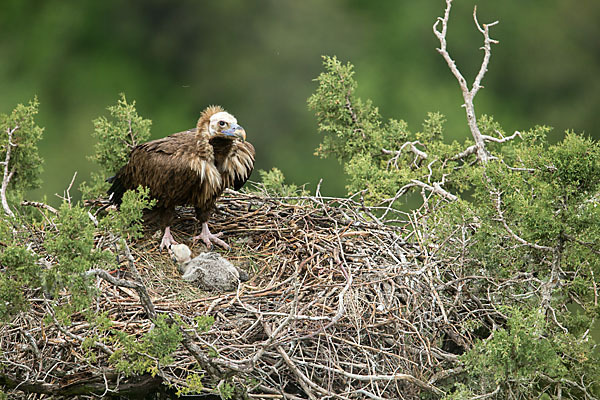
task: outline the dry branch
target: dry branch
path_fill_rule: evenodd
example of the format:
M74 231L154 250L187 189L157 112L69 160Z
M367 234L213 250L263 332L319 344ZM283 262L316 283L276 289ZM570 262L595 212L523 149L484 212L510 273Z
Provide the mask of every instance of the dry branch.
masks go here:
M450 201L455 201L459 198L443 189L440 183L433 183L433 185L430 185L416 179L412 179L411 182L415 185L423 188L432 192L440 195Z
M397 169L399 164L397 164L398 160L401 155L403 150L407 148L413 153L415 154L415 158L412 164L416 164L421 159L427 159L428 157L427 153L417 148L416 145L418 144L422 145L418 140L416 141L406 142L401 146L399 150L395 151L389 150L384 148L381 150L383 154L390 155L395 155L388 161L388 165L392 162Z
M11 129L7 127L7 139L5 159L0 164L4 166L3 171L3 175L2 184L0 188L0 200L5 213L11 217L14 217L14 214L10 208L7 201L6 192L11 179L15 172L15 168L14 165L11 169L10 163L12 148L17 146L12 140L14 132L18 130L19 126L17 125Z
M484 56L479 70L470 89L466 80L457 67L455 62L451 57L447 49L446 37L449 18L452 4L452 0L446 0L446 8L443 17L439 17L433 26L433 30L440 43L440 47L437 49L448 65L451 71L456 78L462 91L467 119L468 125L475 141L475 149L479 160L484 164L488 162L491 157L485 147L485 140L479 129L473 101L481 86L481 82L486 73L491 55L491 43L498 43L498 41L491 39L489 33L489 27L496 25L498 21L481 26L477 20L476 7L474 8L473 17L478 30L484 35L484 44L482 48L484 51ZM441 22L441 28L438 27Z
M47 204L41 202L31 201L22 201L21 204L23 206L28 206L45 209L56 215L58 214L58 210L57 210L53 207Z

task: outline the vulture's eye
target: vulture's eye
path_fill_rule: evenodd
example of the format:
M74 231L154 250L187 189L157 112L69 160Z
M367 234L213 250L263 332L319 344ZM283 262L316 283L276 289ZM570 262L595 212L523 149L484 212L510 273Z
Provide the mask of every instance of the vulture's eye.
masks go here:
M226 124L224 121L219 121L219 126L224 127Z

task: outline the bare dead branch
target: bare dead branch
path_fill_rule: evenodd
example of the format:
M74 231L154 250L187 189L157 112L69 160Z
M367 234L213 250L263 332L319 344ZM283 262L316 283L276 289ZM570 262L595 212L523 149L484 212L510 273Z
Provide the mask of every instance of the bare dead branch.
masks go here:
M2 204L5 214L11 217L15 216L8 204L6 193L10 182L16 170L16 166L11 166L10 164L12 148L17 146L12 140L13 138L13 134L19 129L19 125L17 125L11 129L7 128L7 133L8 137L7 141L5 159L0 164L4 166L3 171L3 176L2 185L0 188L0 200Z
M497 385L497 386L494 391L484 394L475 396L470 399L471 400L482 400L494 397L500 390L500 385Z
M51 206L47 204L41 202L31 201L22 201L21 204L23 206L28 206L45 209L52 213L53 214L57 215L58 214L58 210Z
M488 142L503 143L514 139L517 137L521 137L521 133L519 131L515 131L513 135L506 137L501 138L497 138L487 135L483 135L481 136L484 142ZM462 159L472 154L476 153L478 148L477 144L468 147L463 151L450 158L450 160L457 160Z
M64 192L62 196L55 194L58 197L69 204L70 206L71 202L71 198L70 191L73 185L77 175L77 170L73 175L73 176L69 185L65 191Z
M441 187L440 183L435 182L431 185L425 183L416 179L412 179L411 182L418 186L437 194L440 195L450 201L454 201L458 200L458 197L448 192Z
M483 34L484 38L484 45L482 48L484 51L484 57L478 73L473 83L472 88L472 96L473 98L481 87L482 89L481 82L484 76L487 71L487 69L491 55L491 44L498 44L499 42L490 38L489 31L489 27L496 25L499 22L497 21L487 24L483 24L483 29L478 21L476 11L477 13L477 6L474 6L473 14L473 18L476 25L479 31Z
M408 147L409 150L414 153L416 157L413 161L413 164L415 164L421 159L428 159L428 154L421 150L416 147L417 144L422 144L418 141L413 141L411 142L406 142L401 146L399 150L394 151L382 148L382 153L386 155L394 155L387 164L393 163L396 168L398 167L397 161L401 155L403 150Z
M496 25L498 21L488 24L480 25L476 16L476 6L473 14L476 25L478 29L484 36L484 57L477 75L470 90L465 78L460 72L455 62L451 57L447 50L446 36L449 17L452 4L452 0L446 0L446 9L443 17L439 17L433 26L433 30L440 43L440 47L437 49L448 65L451 71L456 78L462 91L467 119L468 125L475 141L475 149L461 153L462 157L476 152L479 161L485 164L490 160L490 155L485 147L485 141L479 129L473 101L477 93L481 87L481 83L488 67L491 54L491 43L499 43L489 37L489 27Z

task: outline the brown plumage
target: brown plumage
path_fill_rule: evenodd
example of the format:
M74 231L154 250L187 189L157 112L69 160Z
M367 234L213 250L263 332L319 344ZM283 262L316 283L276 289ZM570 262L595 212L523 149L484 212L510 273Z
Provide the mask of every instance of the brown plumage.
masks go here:
M160 248L175 243L170 233L170 225L173 218L175 205L190 205L195 207L198 220L202 223L202 233L193 240L200 238L210 247L212 242L227 248L227 244L218 238L220 234L213 235L208 229L207 222L218 198L227 187L238 189L242 187L249 177L253 169L255 153L254 147L245 140L245 132L233 116L218 106L210 106L202 112L196 128L138 145L132 150L128 163L113 177L108 180L113 184L108 192L113 203L120 204L125 191L142 186L149 188L151 197L158 201L153 210L158 215L161 226L165 231Z

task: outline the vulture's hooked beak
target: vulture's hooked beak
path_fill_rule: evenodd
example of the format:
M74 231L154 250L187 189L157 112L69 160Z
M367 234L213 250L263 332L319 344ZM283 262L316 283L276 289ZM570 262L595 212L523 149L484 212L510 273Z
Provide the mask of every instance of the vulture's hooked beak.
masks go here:
M222 133L223 135L235 138L238 138L245 142L246 136L245 130L239 125L237 124L232 124L229 129L223 130Z

